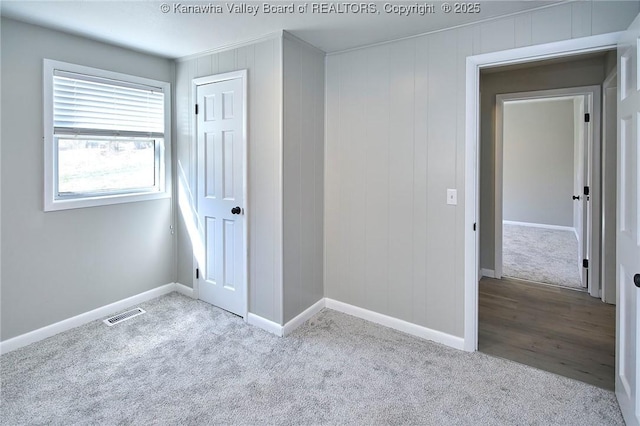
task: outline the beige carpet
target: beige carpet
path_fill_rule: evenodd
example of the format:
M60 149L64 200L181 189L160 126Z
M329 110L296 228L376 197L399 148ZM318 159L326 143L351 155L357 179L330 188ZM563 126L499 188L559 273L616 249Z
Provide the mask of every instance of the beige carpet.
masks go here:
M613 392L512 362L477 353L462 352L330 310L324 310L285 339L246 324L242 319L207 304L174 293L140 305L147 313L111 327L97 321L1 356L0 424L12 426L42 424L69 425L121 424L126 425L191 425L218 424L241 425L400 425L620 425L624 423Z
M575 234L571 231L549 229L509 224L503 224L503 276L579 289L585 288L581 285L580 268L577 257L578 251L578 243Z

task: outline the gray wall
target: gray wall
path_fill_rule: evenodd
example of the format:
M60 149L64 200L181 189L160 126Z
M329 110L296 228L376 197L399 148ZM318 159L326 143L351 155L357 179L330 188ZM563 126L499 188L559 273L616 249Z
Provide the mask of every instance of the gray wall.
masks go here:
M503 220L560 226L573 227L573 205L574 135L574 102L570 99L526 102L508 102L504 103L503 166Z
M464 309L465 75L466 56L619 30L626 27L638 13L639 3L582 2L566 4L471 26L333 55L327 58L325 193L325 296L457 336L463 336ZM458 206L446 205L446 188L458 188Z
M170 232L171 216L171 203L170 199L43 213L43 57L170 82L174 79L172 61L150 56L3 18L1 23L2 103L3 124L1 129L2 264L1 341L175 281L175 263L173 255L173 238Z
M284 44L284 131L283 194L284 208L283 212L284 270L284 324L324 297L323 275L324 146L324 53L300 41L285 33Z
M193 254L190 237L186 225L196 216L189 206L194 206L189 194L196 178L196 168L191 159L196 147L192 135L192 113L195 102L192 98L192 79L199 77L243 69L248 69L248 214L247 221L249 240L249 312L280 324L282 320L282 148L281 124L282 120L282 49L280 36L248 46L204 55L193 59L176 62L176 100L177 164L178 184L181 188L178 213L178 282L193 287Z
M557 63L514 70L486 73L481 74L480 85L481 97L480 104L481 108L480 115L480 200L479 227L480 249L480 268L494 270L494 249L495 229L494 225L495 187L495 119L496 95L500 94L596 85L600 85L604 79L605 63L603 57L584 59L572 62Z
M464 77L463 58L473 53L473 29L465 28L329 56L327 60L327 132L325 204L325 295L333 299L448 333L461 335L463 312L462 294L464 269L460 257L463 241L463 164L464 132L457 132L456 125L464 116ZM446 188L458 188L458 207L445 204Z

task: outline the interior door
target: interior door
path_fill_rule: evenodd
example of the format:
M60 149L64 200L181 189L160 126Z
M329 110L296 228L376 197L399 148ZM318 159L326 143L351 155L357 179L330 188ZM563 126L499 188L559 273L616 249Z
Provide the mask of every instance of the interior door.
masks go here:
M244 117L245 109L244 79L243 74L231 73L218 77L217 81L196 86L197 110L197 140L198 160L197 205L200 235L204 244L204 265L199 265L198 292L200 299L243 317L246 317L246 273L244 169L245 143Z
M589 275L593 268L592 249L594 245L592 241L593 217L593 207L590 192L593 184L594 144L594 118L586 119L587 114L591 117L595 116L593 95L585 94L574 99L575 144L574 149L574 227L578 241L577 266L583 288L587 288L592 297L601 297L597 281ZM589 267L584 267L583 260L589 261Z
M588 233L588 224L585 215L587 210L585 197L583 193L586 180L586 152L587 154L586 133L587 129L583 119L585 112L585 106L586 96L582 96L574 98L574 127L575 131L574 144L574 192L573 196L574 208L574 227L578 242L578 250L576 262L576 267L581 278L582 287L587 287L587 269L582 267L582 260L585 259L586 249L586 237Z
M618 46L618 66L620 79L618 86L618 141L617 206L618 215L617 232L617 263L616 280L618 287L618 295L616 321L616 393L626 424L630 426L640 424L640 395L638 388L640 381L640 366L638 361L640 338L640 265L640 178L639 174L640 152L638 127L640 116L640 81L638 77L638 49L640 45L640 14L622 37Z
M582 124L584 128L584 141L585 151L583 159L584 165L584 186L581 191L582 197L581 201L583 205L583 230L582 241L580 241L583 256L589 263L589 268L582 267L582 286L588 289L589 293L592 297L600 297L600 292L598 281L589 275L595 268L597 260L594 255L593 250L597 243L592 240L594 236L592 235L594 216L594 204L592 200L591 190L594 190L594 154L595 150L594 145L594 127L593 123L595 120L594 105L594 100L592 95L584 95L585 113L590 115L590 120L583 119ZM583 266L580 261L579 267ZM585 188L590 188L586 192Z

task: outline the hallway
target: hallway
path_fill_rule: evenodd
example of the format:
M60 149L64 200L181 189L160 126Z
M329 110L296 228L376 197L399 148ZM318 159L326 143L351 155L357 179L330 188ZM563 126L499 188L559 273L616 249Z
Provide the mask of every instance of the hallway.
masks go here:
M499 280L482 278L479 288L479 352L515 361L604 388L613 390L615 381L615 306L607 304L582 292L506 279Z

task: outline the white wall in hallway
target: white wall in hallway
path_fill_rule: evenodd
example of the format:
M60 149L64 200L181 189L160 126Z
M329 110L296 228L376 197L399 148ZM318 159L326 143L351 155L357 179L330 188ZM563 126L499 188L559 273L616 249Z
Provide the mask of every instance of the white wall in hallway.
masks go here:
M573 211L574 131L574 104L572 99L525 102L505 102L503 113L503 220L560 226L573 227Z

